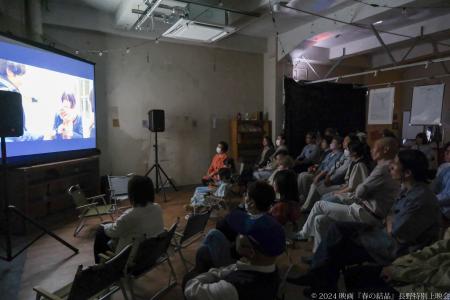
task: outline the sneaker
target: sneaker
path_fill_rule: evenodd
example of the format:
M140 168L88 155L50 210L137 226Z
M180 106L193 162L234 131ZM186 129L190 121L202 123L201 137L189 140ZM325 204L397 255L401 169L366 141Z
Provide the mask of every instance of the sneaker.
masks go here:
M304 232L300 231L298 232L294 235L293 240L298 241L308 241L308 236L303 233Z

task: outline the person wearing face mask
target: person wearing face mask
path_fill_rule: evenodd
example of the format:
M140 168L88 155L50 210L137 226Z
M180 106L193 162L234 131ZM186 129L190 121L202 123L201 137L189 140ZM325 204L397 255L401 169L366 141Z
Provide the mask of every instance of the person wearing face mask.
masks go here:
M247 218L235 219L239 233L236 238L235 243L235 251L239 254L240 258L236 262L226 266L216 268L212 268L196 276L192 273L187 275L185 279L184 292L186 299L197 299L201 300L214 299L225 299L229 300L238 299L263 299L271 300L276 298L279 282L279 275L275 263L276 258L283 253L285 246L285 236L282 226L274 219L269 216L262 222L252 222Z
M351 161L349 152L348 147L349 143L354 141L358 141L357 137L352 134L349 134L344 138L343 143L344 153L326 175L323 181L317 183L313 183L310 187L308 194L305 201L302 206L302 212L309 212L314 204L316 202L320 200L321 196L326 194L337 190L341 188L341 185L345 183L345 176L350 165Z
M227 153L228 149L228 145L225 141L220 141L217 146L216 149L216 154L215 154L207 171L207 173L202 179L202 183L205 185L209 185L207 184L213 183L217 180L219 180L218 175L218 173L220 169L225 167L225 160L228 158Z
M253 172L253 178L257 180L267 180L273 173L277 168L278 167L277 162L277 158L278 154L288 154L288 150L286 144L285 146L286 141L284 135L278 135L278 136L276 140L276 149L275 151L270 158L269 162L267 163L265 167L257 169L257 170Z
M376 226L382 226L384 220L388 214L397 195L399 190L399 184L393 179L389 173L389 165L395 157L398 151L398 142L392 138L383 138L376 141L371 154L373 159L378 164L368 177L356 188L355 192L354 203L350 205L340 204L323 201L319 201L315 203L302 229L296 235L296 240L306 240L314 236L314 241L313 252L315 252L322 239L325 235L330 225L335 222L339 221L360 222Z
M363 182L367 177L369 173L368 165L369 163L369 159L365 157L365 151L364 144L358 141L356 141L349 144L348 149L350 153L351 163L348 168L345 177L345 184L341 185L339 189L333 192L331 192L322 196L321 200L326 201L337 203L350 204L352 203L354 196L354 192L357 186Z
M427 176L428 162L424 154L416 150L405 150L400 152L390 164L390 177L402 184L402 190L393 207L394 214L392 226L387 228L382 226L372 226L366 223L354 222L337 222L330 226L325 239L320 244L313 257L311 269L307 274L296 278L289 278L287 281L295 284L312 286L308 292L325 291L337 291L337 286L340 270L349 265L360 264L367 261L378 263L380 267L376 267L378 274L380 274L382 267L389 264L398 257L415 251L433 243L437 239L439 232L439 209L437 200L427 184ZM365 283L368 290L373 286L370 281ZM363 272L356 276L364 276Z

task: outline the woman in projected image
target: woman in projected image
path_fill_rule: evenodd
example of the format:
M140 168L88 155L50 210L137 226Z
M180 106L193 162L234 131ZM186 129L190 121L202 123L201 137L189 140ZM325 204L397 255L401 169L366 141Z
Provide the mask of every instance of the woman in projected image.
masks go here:
M53 129L53 139L66 139L83 138L82 118L77 112L75 108L76 104L76 99L74 94L64 92L61 98L61 107L58 113L56 114Z

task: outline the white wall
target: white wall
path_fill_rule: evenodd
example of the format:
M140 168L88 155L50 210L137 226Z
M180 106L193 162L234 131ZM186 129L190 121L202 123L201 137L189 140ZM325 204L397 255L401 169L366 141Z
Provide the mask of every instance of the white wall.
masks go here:
M99 147L102 152L101 159L101 173L124 174L131 172L144 173L153 163L153 136L141 123L148 119L147 112L151 109L164 109L166 113L166 132L158 134L161 164L170 176L180 185L197 183L206 170L219 140L229 140L229 120L238 113L261 111L263 107L263 55L193 46L148 42L144 46L133 49L128 55L123 51L107 53L101 57L91 54L84 55L85 58L96 62L96 83ZM57 46L64 44L76 49L116 49L138 44L143 40L129 39L85 31L46 26L44 29L45 35L56 41ZM112 127L112 119L117 117L120 122L120 128ZM213 118L217 119L216 128L213 128Z

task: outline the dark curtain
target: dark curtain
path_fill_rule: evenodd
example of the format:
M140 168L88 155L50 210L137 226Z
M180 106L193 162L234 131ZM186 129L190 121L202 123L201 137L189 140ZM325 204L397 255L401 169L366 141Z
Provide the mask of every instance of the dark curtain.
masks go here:
M322 83L306 85L305 83L297 82L289 78L285 78L284 82L285 96L285 133L289 149L292 155L298 155L305 144L304 137L308 131L319 132L323 133L324 129L329 127L337 129L340 134L343 135L357 130L364 131L366 123L366 89L356 87L351 84L327 83Z

